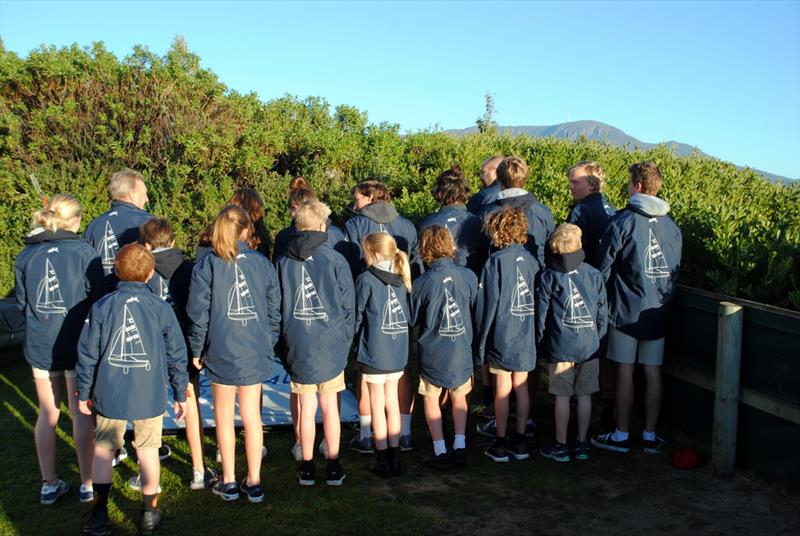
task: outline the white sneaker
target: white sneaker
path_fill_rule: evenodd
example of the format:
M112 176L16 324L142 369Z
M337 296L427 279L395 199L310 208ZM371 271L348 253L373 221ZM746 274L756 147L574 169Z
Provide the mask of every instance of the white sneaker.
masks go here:
M122 460L128 458L128 454L124 446L116 451L115 450L115 455L112 461L112 467L116 467L120 464Z
M295 460L295 461L300 462L302 459L302 451L301 447L299 443L295 443L291 449L290 448L290 453Z
M136 491L141 491L141 482L140 475L138 474L131 477L128 481L128 487ZM157 493L161 493L163 488L159 485L157 489Z
M190 489L197 490L209 489L215 484L218 478L217 472L210 468L206 468L205 470L194 469L192 481L190 483Z
M51 484L43 482L40 494L40 502L44 505L52 505L62 495L69 491L70 487L67 483L62 480L57 480L55 483Z
M318 447L318 451L326 460L328 457L328 452L327 443L325 439L323 438Z

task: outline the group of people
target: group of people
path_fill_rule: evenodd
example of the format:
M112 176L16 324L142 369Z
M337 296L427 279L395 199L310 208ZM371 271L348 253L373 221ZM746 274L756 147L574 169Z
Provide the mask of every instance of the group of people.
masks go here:
M541 447L540 455L560 462L590 458L588 433L592 394L613 385L601 369L616 368L616 429L590 438L595 447L627 453L635 362L645 365L646 413L641 445L646 452L658 452L664 441L654 433L661 399L660 370L667 316L674 294L681 253L681 233L668 215L669 204L658 196L663 177L654 162L630 165L627 207L616 212L604 195L605 174L598 162L582 161L568 170L569 188L576 203L566 222L555 228L551 211L525 189L529 174L525 161L516 157L486 159L480 171L484 188L473 196L459 166L441 173L431 193L442 208L422 220L418 227L397 212L385 183L369 179L352 188L354 214L341 230L330 222L330 210L302 177L290 182L288 206L293 222L270 242L258 193L240 187L201 235L194 263L176 248L172 224L145 211L148 200L145 178L131 169L114 173L110 182L111 208L90 222L81 238L81 203L69 194L56 195L36 214L15 267L16 298L27 319L24 353L32 368L39 404L35 435L42 478L41 503L50 505L70 488L55 472L55 432L62 396L68 400L82 482L79 500L95 503L83 532L98 535L110 533L107 506L114 464L123 451L126 425L131 420L140 475L131 483L143 492L142 532L150 534L162 518L158 507L162 420L169 388L177 418L184 418L193 467L191 489L210 489L224 500L264 501L260 472L264 452L261 413L261 386L278 360L289 373L299 485L315 485L316 409L321 408L326 484L341 486L339 393L345 389L344 372L353 349L358 370L359 434L348 444L352 450L376 456L372 471L385 478L402 474L401 452L411 450L411 417L416 392L421 395L434 452L425 463L440 470L467 464L466 433L474 366L481 366L484 423L477 430L493 439L484 453L496 462L529 459L530 401L537 381L530 379L538 361L547 364L550 393L555 396L555 443ZM205 465L197 381L202 368L211 379L220 474ZM244 431L247 472L241 481L236 480L234 415L236 396ZM577 398L577 436L572 443L567 437L571 396ZM450 403L454 436L449 448L445 439L442 409Z

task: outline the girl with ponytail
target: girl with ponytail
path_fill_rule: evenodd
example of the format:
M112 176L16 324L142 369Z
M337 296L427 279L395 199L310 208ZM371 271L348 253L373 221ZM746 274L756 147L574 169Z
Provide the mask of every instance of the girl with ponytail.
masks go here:
M398 394L398 384L408 360L411 277L408 256L398 248L395 239L386 233L370 233L360 242L367 269L356 279L356 329L358 345L357 361L368 391L374 446L377 458L372 470L380 476L400 475L399 455L400 451L401 421Z

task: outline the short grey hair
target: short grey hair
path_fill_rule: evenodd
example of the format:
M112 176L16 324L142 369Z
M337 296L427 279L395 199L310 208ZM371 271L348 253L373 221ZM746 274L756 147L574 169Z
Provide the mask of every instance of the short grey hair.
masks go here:
M111 199L115 200L123 198L129 194L135 187L137 179L145 183L145 180L142 174L136 171L129 169L124 169L115 173L111 177L108 188Z

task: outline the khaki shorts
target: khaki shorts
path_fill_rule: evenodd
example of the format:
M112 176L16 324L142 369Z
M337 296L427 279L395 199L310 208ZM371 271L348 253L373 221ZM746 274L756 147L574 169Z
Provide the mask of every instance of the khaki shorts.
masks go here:
M362 374L363 378L367 383L376 384L384 384L388 381L398 381L403 375L405 371L398 371L398 372L378 374Z
M626 334L610 325L608 331L608 345L607 356L609 360L617 363L630 364L637 362L644 365L663 365L665 338L650 340L637 339Z
M290 383L290 389L292 394L307 394L318 393L322 394L327 393L336 393L346 389L344 375L344 370L337 375L337 376L330 380L322 382L318 384L301 384L292 380Z
M53 371L32 367L33 379L50 379L57 378L63 376L72 379L76 378L76 372L74 369L68 370L53 370Z
M588 395L599 391L599 359L594 359L583 363L561 362L548 364L549 376L549 393L557 396Z
M423 396L434 397L439 397L445 388L435 385L420 375L420 379L418 393ZM446 390L452 395L465 395L471 392L473 385L473 377L471 377L463 384L455 388L447 388Z
M122 448L124 444L124 436L128 420L109 419L101 415L96 415L95 444L103 448L114 450ZM137 420L133 420L134 437L132 444L135 449L149 449L162 447L162 436L163 414L152 418Z

